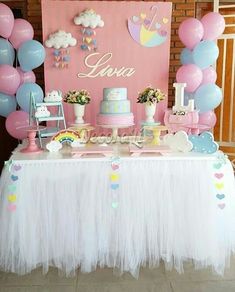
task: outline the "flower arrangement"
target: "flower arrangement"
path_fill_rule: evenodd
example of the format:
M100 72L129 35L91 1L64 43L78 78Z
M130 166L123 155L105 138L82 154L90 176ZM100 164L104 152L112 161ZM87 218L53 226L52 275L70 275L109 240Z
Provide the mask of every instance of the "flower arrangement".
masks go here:
M90 96L89 92L87 90L81 89L83 90L77 91L76 90L70 91L66 94L65 95L63 101L67 103L77 104L84 105L89 104L91 99Z
M143 92L139 93L137 100L137 103L146 103L150 105L153 104L155 104L165 99L165 94L159 89L152 88L151 86L147 86L149 87L145 88Z

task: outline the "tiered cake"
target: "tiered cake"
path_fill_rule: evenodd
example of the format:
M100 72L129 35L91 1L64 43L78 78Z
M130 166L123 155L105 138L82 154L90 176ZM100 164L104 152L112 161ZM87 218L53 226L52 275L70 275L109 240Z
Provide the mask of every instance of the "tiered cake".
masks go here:
M133 113L130 112L130 102L127 98L127 89L125 88L104 88L103 91L103 99L100 104L100 112L97 117L97 124L102 125L132 125L134 124L134 120Z

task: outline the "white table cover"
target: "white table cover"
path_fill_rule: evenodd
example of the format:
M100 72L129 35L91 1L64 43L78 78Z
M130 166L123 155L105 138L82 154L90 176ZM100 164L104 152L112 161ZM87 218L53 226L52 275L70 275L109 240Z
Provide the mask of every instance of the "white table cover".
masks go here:
M97 266L117 267L122 271L130 271L134 276L138 276L139 267L147 265L156 267L162 259L169 267L175 267L179 272L183 272L183 261L190 259L194 261L196 268L211 266L218 273L223 274L225 267L229 265L230 254L235 250L235 186L232 166L227 159L224 165L216 156L186 155L171 155L163 157L143 157L137 158L121 157L118 171L120 176L118 190L112 190L110 186L111 162L110 158L84 158L78 159L48 155L31 156L15 153L11 158L13 162L10 169L8 164L3 170L0 183L0 269L25 274L42 265L45 273L51 265L61 268L67 275L73 273L79 266L84 273L95 270ZM9 209L10 199L9 188L12 184L16 186L15 194L16 198L15 210ZM219 179L215 177L215 173L223 173ZM18 178L15 182L12 175Z

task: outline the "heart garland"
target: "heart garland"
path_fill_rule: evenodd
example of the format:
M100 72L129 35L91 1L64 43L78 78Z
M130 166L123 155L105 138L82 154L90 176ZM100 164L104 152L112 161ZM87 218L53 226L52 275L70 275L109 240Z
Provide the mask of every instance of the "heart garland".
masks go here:
M16 207L17 196L16 192L17 190L17 186L16 184L19 179L19 174L22 168L23 167L19 164L12 163L14 162L12 161L5 163L5 165L9 165L9 163L11 167L9 168L8 169L11 174L10 177L12 183L7 186L8 193L7 198L8 202L7 209L9 212L13 212L16 211L17 205Z
M58 50L54 50L53 54L54 58L54 60L53 67L55 68L62 69L66 68L66 70L69 66L70 58L70 53L69 49L62 49Z
M82 44L80 46L81 50L84 51L91 51L93 49L95 51L96 51L98 47L97 46L97 40L93 38L96 34L95 30L88 28L83 28L81 31L83 36L82 39Z
M120 163L120 157L112 157L111 160L111 172L109 176L111 191L112 189L112 201L111 205L113 209L117 209L119 207L119 203L117 200L117 190L119 189L120 173L119 175Z

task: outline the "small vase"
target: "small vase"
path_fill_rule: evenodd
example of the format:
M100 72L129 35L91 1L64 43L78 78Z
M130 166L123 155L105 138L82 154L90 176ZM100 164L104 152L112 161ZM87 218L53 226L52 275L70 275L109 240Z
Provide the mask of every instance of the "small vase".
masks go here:
M74 103L74 108L75 120L75 124L83 124L84 122L83 115L84 117L85 109L85 105L75 104Z
M151 104L145 103L145 107L146 121L144 122L149 123L154 123L155 121L154 122L154 117L156 110L156 102L155 104Z

